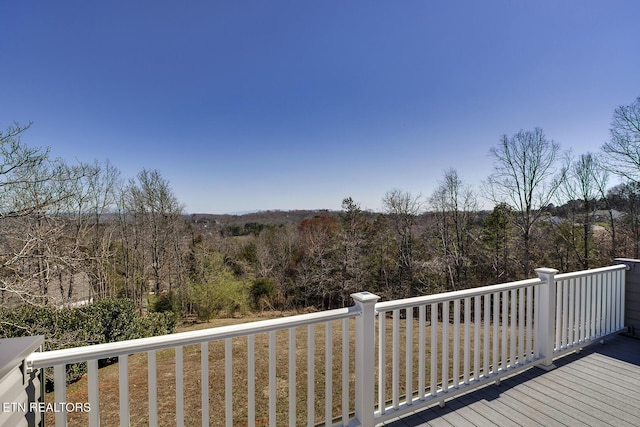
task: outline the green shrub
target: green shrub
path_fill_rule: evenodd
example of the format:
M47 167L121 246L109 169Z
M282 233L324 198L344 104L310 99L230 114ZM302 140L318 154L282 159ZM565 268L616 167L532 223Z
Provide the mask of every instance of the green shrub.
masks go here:
M250 289L250 293L254 309L262 309L262 306L265 299L269 301L274 297L276 287L272 280L265 278L256 279Z
M226 262L231 258L225 258L220 252L212 251L202 255L202 270L200 274L193 277L189 284L187 302L193 306L199 319L209 321L212 317L221 315L232 316L237 313L244 313L249 311L249 282L239 276L234 268Z
M249 308L249 287L246 281L236 279L232 277L221 277L214 281L203 283L191 284L191 290L192 296L191 300L194 304L198 317L202 320L208 321L213 317L222 314L228 316L232 316L237 313L246 313Z
M173 311L161 312L163 313L155 312L149 313L145 316L140 317L138 322L141 330L144 332L145 336L156 336L169 334L175 332L178 322L178 317Z
M28 305L9 310L5 310L1 314L3 320L0 324L0 338L40 335L45 336L45 350L51 350L126 340L171 333L175 331L177 324L177 317L173 312L159 313L150 313L146 316L141 316L132 300L124 298L102 299L84 307L59 309L48 306L41 307ZM67 365L67 381L71 382L80 378L86 371L86 362ZM47 388L51 389L52 383L48 372ZM111 361L101 361L101 365L107 364Z
M138 338L142 337L138 322L139 316L137 308L132 300L127 298L109 298L97 301L93 304L81 307L77 309L86 313L100 320L102 327L103 338L102 342L112 342Z
M170 291L155 297L150 304L150 308L152 312L157 312L161 313L166 312L172 312L178 317L180 317L182 312L180 302L177 296L173 291Z

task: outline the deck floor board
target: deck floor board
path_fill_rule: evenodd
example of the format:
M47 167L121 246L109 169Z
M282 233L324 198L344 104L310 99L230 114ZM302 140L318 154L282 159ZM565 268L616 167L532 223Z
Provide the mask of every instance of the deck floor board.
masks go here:
M640 424L640 339L622 336L616 336L606 340L604 344L596 343L584 348L580 353L573 353L555 360L556 369L549 371L533 368L501 381L500 385L490 385L448 401L443 409L437 406L413 413L403 418L385 423L387 427L449 426L457 427L478 426L593 426L632 427Z

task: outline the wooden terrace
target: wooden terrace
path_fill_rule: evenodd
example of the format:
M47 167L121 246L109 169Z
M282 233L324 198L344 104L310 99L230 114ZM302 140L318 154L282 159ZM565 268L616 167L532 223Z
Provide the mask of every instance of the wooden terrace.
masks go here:
M499 385L492 384L446 402L445 407L435 406L380 425L393 427L442 426L544 426L600 426L631 427L640 425L640 339L626 336L612 336L603 343L594 343L578 352L554 360L555 369L548 371L535 367L502 380Z

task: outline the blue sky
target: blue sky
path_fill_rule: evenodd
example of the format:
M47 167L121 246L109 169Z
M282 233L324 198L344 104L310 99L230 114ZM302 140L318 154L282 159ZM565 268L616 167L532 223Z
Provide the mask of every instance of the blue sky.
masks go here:
M540 126L549 137L574 153L597 152L607 137L613 110L640 97L640 2L632 0L590 1L274 1L65 1L46 2L24 0L0 5L0 129L16 121L34 124L22 138L27 145L49 147L53 156L73 161L109 160L129 179L144 168L160 170L188 212L224 213L273 209L339 209L343 198L350 196L365 209L380 210L385 192L396 188L429 197L447 169L454 168L465 182L476 186L492 172L489 151L503 135Z

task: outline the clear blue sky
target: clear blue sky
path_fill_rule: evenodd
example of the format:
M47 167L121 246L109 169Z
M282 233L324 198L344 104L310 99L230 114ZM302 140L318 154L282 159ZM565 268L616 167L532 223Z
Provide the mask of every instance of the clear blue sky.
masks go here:
M72 161L110 160L129 179L145 168L159 170L189 212L224 213L273 209L339 209L343 197L350 196L365 209L379 210L384 192L396 188L429 197L448 168L454 168L466 183L476 185L492 171L488 151L503 135L540 126L549 137L575 153L596 152L607 138L613 110L640 97L640 2L633 0L587 1L371 1L305 0L215 1L4 1L0 7L0 128L4 129L14 121L34 123L22 140L30 146L50 147L52 155Z

